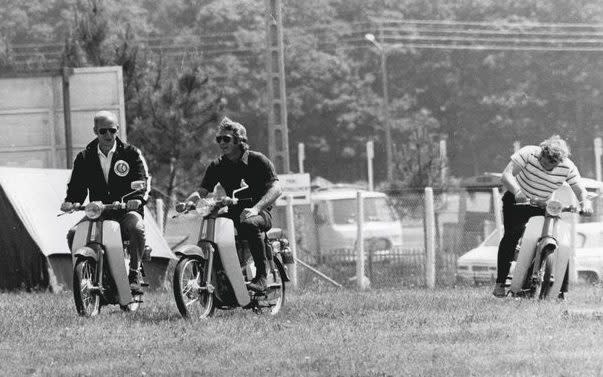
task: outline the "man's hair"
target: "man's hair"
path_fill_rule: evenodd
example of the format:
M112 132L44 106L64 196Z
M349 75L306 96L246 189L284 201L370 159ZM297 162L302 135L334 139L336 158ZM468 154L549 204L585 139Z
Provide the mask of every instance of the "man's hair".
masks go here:
M117 117L113 112L104 110L97 112L94 116L94 127L96 130L98 122L103 121L108 121L113 123L116 127L119 126L118 122Z
M232 120L225 116L220 122L218 126L218 132L224 131L228 131L232 132L234 138L238 141L241 147L242 153L249 149L249 145L247 143L247 135L245 127L241 124Z
M570 156L570 151L568 146L566 142L558 135L554 135L540 143L541 151L541 155L548 158L553 159L560 161Z

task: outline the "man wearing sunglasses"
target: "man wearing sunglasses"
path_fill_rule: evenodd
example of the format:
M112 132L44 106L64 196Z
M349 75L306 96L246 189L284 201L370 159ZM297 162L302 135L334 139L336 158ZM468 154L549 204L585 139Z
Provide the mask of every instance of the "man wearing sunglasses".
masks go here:
M200 189L189 196L186 201L195 202L211 193L219 182L224 189L227 195L231 197L233 190L240 188L242 179L249 186L239 197L249 197L251 200L229 208L229 215L233 220L239 236L248 241L250 250L256 267L256 275L249 284L249 288L257 292L266 291L266 272L265 249L263 234L272 227L270 210L273 204L278 198L282 192L273 164L266 156L259 152L248 149L246 130L244 126L225 117L219 124L216 140L223 156L211 162L206 171L201 183Z
M144 208L150 189L150 178L146 162L139 149L122 141L117 135L119 128L118 120L115 114L109 111L101 111L95 114L93 131L96 137L86 148L77 155L74 162L70 180L67 185L67 194L64 202L61 206L61 211L67 212L72 209L74 203L82 203L88 195L90 201L99 201L108 204L118 201L125 195L131 192L131 182L143 180L147 183L145 192L130 196L126 206L126 210L116 212L110 217L120 223L124 238L130 239L130 261L129 282L133 293L141 293L139 278L140 263L145 247ZM73 241L75 227L68 232L67 238L70 249Z
M587 215L592 214L592 203L587 197L586 190L580 180L580 174L577 168L569 158L569 149L565 141L555 135L543 141L539 146L525 146L511 156L511 160L502 173L502 183L506 190L502 198L503 206L504 234L499 245L497 263L497 277L493 295L497 297L506 297L505 283L516 247L525 230L526 224L532 216L544 216L544 209L538 207L521 205L530 201L545 202L552 196L553 192L565 182L569 184L581 204L583 212ZM559 298L563 298L562 292Z

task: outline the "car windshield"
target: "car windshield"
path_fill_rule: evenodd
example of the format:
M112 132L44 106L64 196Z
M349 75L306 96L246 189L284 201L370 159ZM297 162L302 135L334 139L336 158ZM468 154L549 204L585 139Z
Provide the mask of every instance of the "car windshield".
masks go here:
M385 197L376 197L372 198L364 198L364 221L371 222L392 222L396 220L393 210L389 205ZM350 199L342 199L332 200L334 222L337 224L350 224L356 222L356 211L357 205L355 197Z

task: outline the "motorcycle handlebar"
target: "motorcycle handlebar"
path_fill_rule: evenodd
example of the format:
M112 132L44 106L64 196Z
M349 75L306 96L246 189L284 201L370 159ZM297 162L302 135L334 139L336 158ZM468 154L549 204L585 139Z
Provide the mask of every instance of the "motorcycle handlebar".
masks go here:
M217 199L200 199L205 201L204 206L208 206L213 208L209 211L211 212L226 206L236 205L240 203L251 202L253 198L237 198L224 197ZM203 207L199 205L198 206L199 202L195 203L191 201L187 202L180 202L176 204L175 209L177 213L182 214L186 214L197 209L197 207ZM172 216L176 217L177 215Z
M127 208L127 204L123 202L113 202L115 203L107 204L100 204L101 210L101 211L110 210L124 210ZM87 205L84 205L80 203L73 203L73 207L68 211L63 212L58 214L57 216L60 216L78 211L85 211Z
M583 212L578 206L572 205L568 205L570 206L566 206L562 207L561 212L566 213L576 213L582 216L590 216ZM521 203L516 203L520 205L525 205L539 208L546 209L547 205L547 203L545 202L533 200L532 199L528 201Z

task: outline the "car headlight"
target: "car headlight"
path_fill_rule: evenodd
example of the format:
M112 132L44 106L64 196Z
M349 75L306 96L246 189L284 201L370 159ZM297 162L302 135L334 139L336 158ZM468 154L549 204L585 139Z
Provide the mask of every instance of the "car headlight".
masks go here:
M553 216L558 216L561 214L562 208L563 207L561 201L552 200L548 202L547 201L546 209L547 213L548 213Z
M85 208L85 214L88 218L93 220L99 218L102 212L103 208L103 207L102 203L98 202L92 202L88 204L87 204Z

